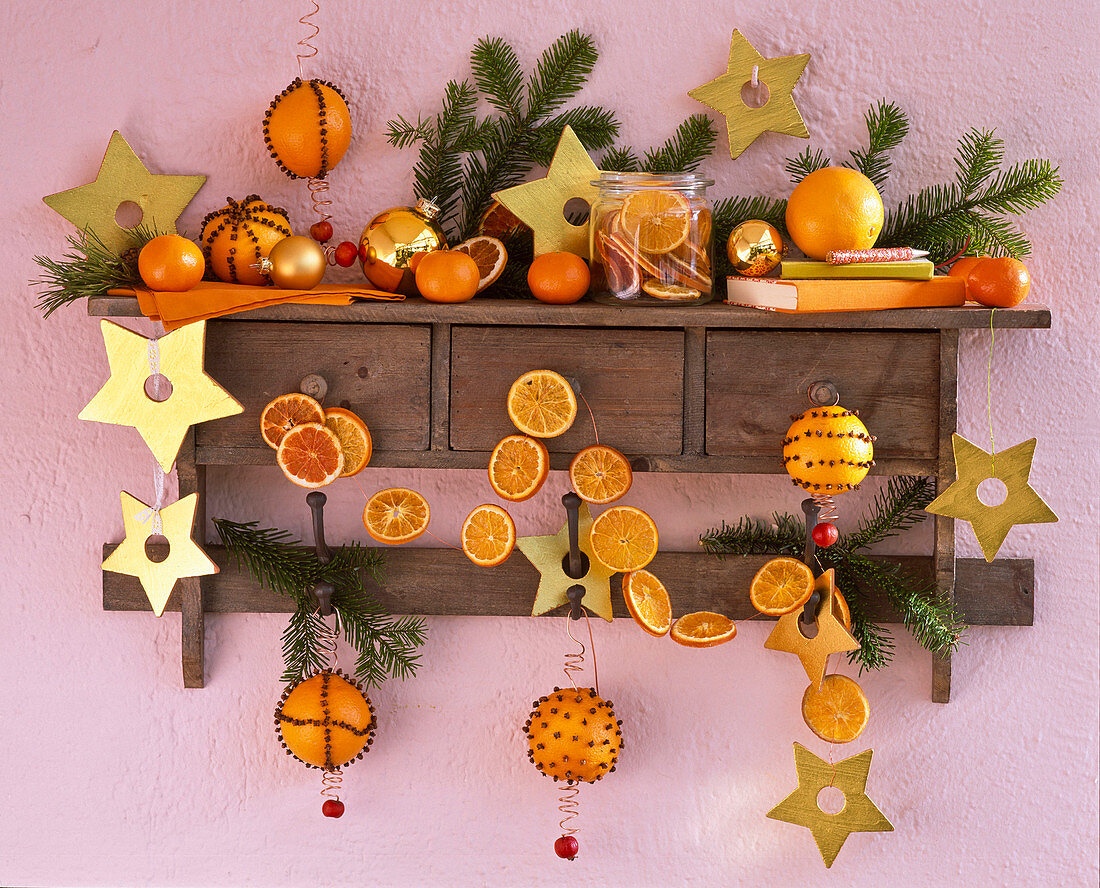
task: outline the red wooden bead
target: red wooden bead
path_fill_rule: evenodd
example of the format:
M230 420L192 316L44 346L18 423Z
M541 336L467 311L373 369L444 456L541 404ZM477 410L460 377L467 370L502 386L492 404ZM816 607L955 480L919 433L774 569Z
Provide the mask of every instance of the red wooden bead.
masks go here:
M824 522L816 524L811 533L812 538L817 547L826 548L837 542L839 534L835 525L831 523Z
M328 799L323 803L322 812L325 817L338 818L344 814L345 808L344 804L340 800Z
M331 224L327 221L323 220L313 224L310 228L310 234L313 239L320 243L326 243L333 235L333 229Z
M579 851L579 841L573 836L561 836L556 840L554 845L555 853L561 858L571 860L575 858Z
M335 260L337 264L343 267L349 267L355 262L358 257L358 247L353 243L348 241L344 241L337 246L335 252Z

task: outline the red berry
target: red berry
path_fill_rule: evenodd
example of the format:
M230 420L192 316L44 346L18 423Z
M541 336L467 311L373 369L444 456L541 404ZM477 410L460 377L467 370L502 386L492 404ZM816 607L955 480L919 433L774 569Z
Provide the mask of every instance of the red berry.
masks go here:
M323 803L322 812L325 817L338 818L344 814L345 808L344 804L340 800L332 799L328 799Z
M358 248L354 243L347 241L343 241L337 246L335 252L335 260L337 264L343 267L350 267L356 260L358 256Z
M834 524L823 522L816 524L811 533L812 538L817 547L826 548L837 542L839 534L837 529Z
M579 841L573 836L565 836L563 835L556 840L554 845L555 853L561 858L571 860L575 858L579 851Z
M320 221L310 226L310 234L313 239L320 243L326 243L333 235L333 229L331 224L327 221Z

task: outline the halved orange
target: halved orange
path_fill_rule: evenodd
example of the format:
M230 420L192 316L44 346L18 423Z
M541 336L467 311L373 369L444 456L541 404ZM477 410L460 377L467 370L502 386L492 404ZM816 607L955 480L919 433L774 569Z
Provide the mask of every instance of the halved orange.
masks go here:
M476 291L480 293L497 281L502 273L508 260L508 255L504 243L495 237L484 235L478 235L460 243L452 248L452 251L463 252L470 256L476 263L480 274L480 280Z
M344 466L341 477L349 477L357 474L368 464L372 454L372 440L368 427L360 417L346 408L335 407L325 410L325 425L338 436L344 457Z
M802 714L807 725L819 738L832 743L846 743L855 739L861 734L869 719L869 702L858 683L844 675L834 673L825 676L820 683L812 682L806 690L802 702Z
M567 380L559 374L550 370L533 370L524 374L513 383L507 397L507 409L509 417L520 432L540 438L549 438L561 435L571 427L577 412L577 403L575 395Z
M461 543L463 551L471 561L480 566L491 567L496 566L507 560L514 548L516 541L516 529L513 519L505 509L495 504L482 504L472 510L466 518L461 528Z
M668 283L663 283L657 280L647 280L643 285L643 290L652 297L670 301L685 301L698 298L701 294L700 290L691 287Z
M736 635L736 626L732 620L720 613L701 611L683 615L672 624L670 637L676 642L685 646L701 648L715 646L732 640Z
M683 196L673 191L641 189L627 196L621 208L619 221L626 235L640 250L653 254L666 253L681 245L687 239L691 222L691 208Z
M644 631L656 637L662 637L668 633L672 623L670 598L663 584L650 572L644 569L630 572L624 576L622 586L625 602L633 618Z
M368 532L375 540L387 544L402 544L416 539L426 531L430 518L430 508L425 498L417 492L407 488L394 487L381 490L370 497L364 509L363 522Z
M792 557L780 557L768 561L756 574L750 584L750 601L760 613L771 616L778 616L790 613L806 602L813 593L815 582L812 570L804 563Z
M549 456L546 448L539 439L524 435L509 435L500 441L491 453L488 469L488 477L493 490L504 499L515 502L527 500L540 490L549 473Z
M582 499L590 503L599 504L611 503L619 499L630 489L632 482L632 470L629 462L623 454L614 448L602 445L595 445L580 450L570 463L569 473L573 488Z
M843 595L840 590L834 587L833 592L833 606L832 610L833 614L846 630L851 631L852 622L850 608L846 599Z
M658 545L658 529L652 518L643 510L630 506L613 506L602 513L594 522L590 531L590 543L594 556L607 568L614 571L625 572L639 570L649 564L657 553Z
M276 453L277 463L289 480L301 487L314 488L326 486L340 476L344 466L344 458L339 439L335 433L319 422L307 422L293 427L283 435Z
M265 442L272 448L278 448L283 436L294 427L306 423L324 423L325 413L320 403L308 395L297 393L289 393L276 398L264 407L260 419L260 431Z

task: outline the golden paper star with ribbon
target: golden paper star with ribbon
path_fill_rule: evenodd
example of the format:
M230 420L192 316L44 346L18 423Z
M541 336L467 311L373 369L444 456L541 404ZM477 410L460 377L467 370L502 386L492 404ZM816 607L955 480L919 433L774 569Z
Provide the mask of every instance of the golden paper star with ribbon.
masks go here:
M767 131L807 138L809 133L793 98L793 90L811 56L806 54L768 59L763 58L740 32L735 30L732 37L726 74L690 91L690 96L724 115L726 119L731 158L737 158L754 140ZM753 108L742 100L742 87L750 82L754 65L758 67L758 82L764 84L768 91L768 99L761 107Z
M161 616L177 580L181 578L216 574L220 569L191 538L198 495L193 493L159 510L164 536L167 540L169 551L165 560L156 563L147 556L145 545L148 538L154 534L153 509L124 491L121 496L125 533L125 539L103 562L102 569L137 577L141 583L156 616Z
M563 564L569 552L568 521L555 535L521 537L517 541L517 546L539 572L541 577L531 616L538 616L568 603L566 592L571 585L580 584L586 589L582 602L585 607L608 622L612 621L610 578L616 572L603 566L591 551L589 535L593 521L588 505L583 502L579 510L579 547L589 561L589 571L583 578L573 579L566 574Z
M830 569L817 578L815 588L821 595L816 614L817 633L811 639L804 635L800 627L802 607L780 617L764 646L769 649L793 653L798 656L811 683L819 684L822 679L828 658L831 654L859 649L860 644L844 627L834 614L834 570Z
M102 320L101 325L111 376L79 415L79 419L136 427L165 472L170 471L188 428L192 425L242 412L242 405L205 373L203 369L205 322L190 324L160 338L151 347L151 340L110 321ZM146 380L151 376L154 362L171 385L171 393L165 401L155 401L145 391Z
M96 180L91 183L43 197L45 203L80 229L90 231L110 249L120 253L132 245L132 231L118 225L115 213L123 202L134 202L142 211L141 224L160 233L175 233L177 219L206 180L206 175L164 175L150 173L119 132L115 131L111 138Z
M799 787L769 812L767 817L805 827L810 830L827 867L831 866L849 835L854 832L893 831L893 826L866 794L866 784L873 753L870 749L832 765L812 753L796 741L793 746ZM820 790L832 786L844 793L844 806L838 813L828 814L817 804Z
M957 479L927 507L925 511L970 522L987 562L992 562L1011 528L1017 524L1058 522L1057 516L1030 485L1029 478L1037 440L1033 438L993 455L957 434L953 434L952 440ZM999 505L986 506L978 497L978 486L988 478L996 478L1006 486L1006 497Z

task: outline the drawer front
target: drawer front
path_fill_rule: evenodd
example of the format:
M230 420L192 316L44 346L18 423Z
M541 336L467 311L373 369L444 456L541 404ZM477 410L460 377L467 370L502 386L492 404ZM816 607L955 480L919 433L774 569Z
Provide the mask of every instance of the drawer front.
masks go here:
M790 415L808 408L807 389L813 381L828 380L838 388L842 406L860 410L860 416L876 439L875 458L930 459L936 457L939 407L939 338L936 332L808 332L710 331L707 340L706 369L706 454L745 457L775 456L780 471L781 438L790 424Z
M506 396L515 379L532 369L550 369L577 380L596 418L600 441L631 454L678 454L682 452L684 340L682 331L563 328L514 328L496 327L453 327L451 344L450 443L452 450L490 451L504 435L516 432L507 415ZM545 441L550 451L571 453L594 442L591 421L582 402L573 427L562 436Z
M298 391L301 379L308 374L320 374L328 384L325 406L344 406L360 415L370 428L375 451L420 451L429 447L429 409L430 327L398 325L359 326L350 324L234 322L207 324L206 370L245 406L243 413L197 426L196 439L200 462L243 464L273 461L271 451L259 436L259 418L263 407L278 395Z

